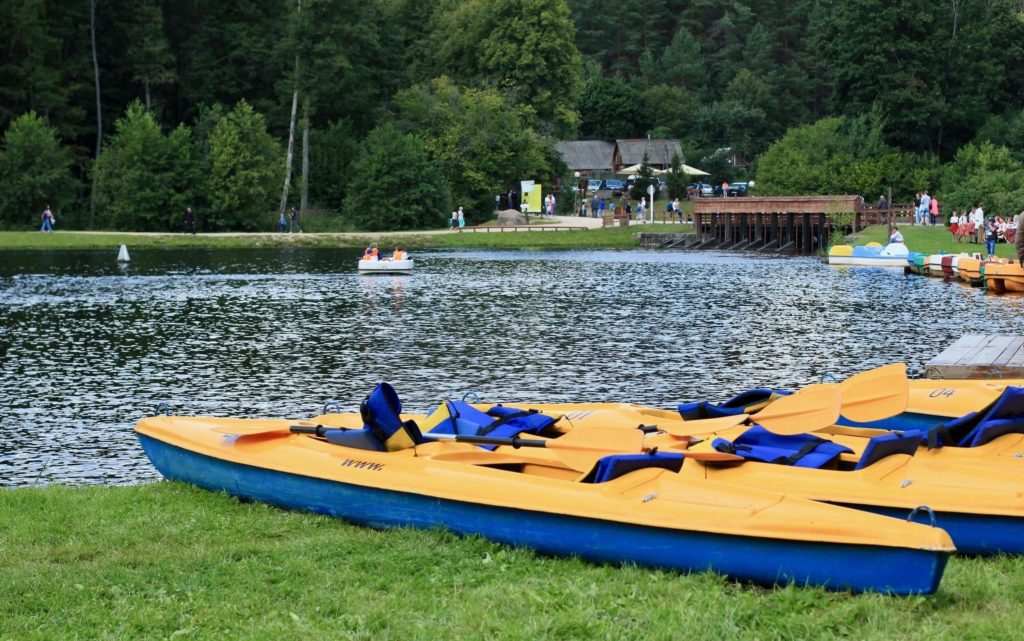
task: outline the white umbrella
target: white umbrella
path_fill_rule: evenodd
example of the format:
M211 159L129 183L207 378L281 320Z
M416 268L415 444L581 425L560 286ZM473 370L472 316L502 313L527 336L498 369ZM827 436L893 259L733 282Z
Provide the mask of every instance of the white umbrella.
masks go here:
M636 164L623 168L616 172L618 174L629 175L638 174L641 168L641 164Z
M681 170L685 173L692 176L709 176L709 173L682 163Z

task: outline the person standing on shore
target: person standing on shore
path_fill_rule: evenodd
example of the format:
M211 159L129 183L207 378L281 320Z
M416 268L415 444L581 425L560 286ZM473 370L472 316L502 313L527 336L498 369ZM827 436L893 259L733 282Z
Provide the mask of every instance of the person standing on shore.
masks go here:
M45 206L41 216L42 223L40 232L48 233L52 233L53 229L54 217L48 204Z
M292 206L290 216L291 222L290 233L297 231L301 233L301 229L299 226L299 214L295 207Z
M285 233L287 228L287 219L285 213L281 211L278 223L279 225L279 233Z
M186 234L191 233L192 235L196 234L195 220L195 216L193 211L191 207L187 207L184 222L184 233Z
M457 212L457 224L460 229L465 227L465 217L464 212L462 207L460 206Z
M975 207L971 215L971 221L973 224L973 243L977 244L979 241L979 236L983 231L985 223L985 214L982 202L978 202Z

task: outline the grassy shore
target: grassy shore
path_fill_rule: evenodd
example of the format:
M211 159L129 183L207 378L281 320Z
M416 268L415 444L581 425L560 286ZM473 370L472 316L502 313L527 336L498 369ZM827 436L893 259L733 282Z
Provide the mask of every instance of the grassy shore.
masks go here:
M937 226L918 226L900 225L899 229L905 239L905 243L910 250L930 254L942 253L951 254L980 252L984 257L986 250L984 242L979 243L960 243L954 242L948 228ZM888 228L883 225L875 225L862 230L854 239L854 244L864 244L870 242L878 242L884 245L888 240ZM996 245L996 256L1016 259L1016 254L1014 245L1004 243Z
M952 559L937 596L905 598L837 593L791 587L767 589L732 582L710 574L681 575L632 567L620 568L546 557L473 538L465 539L440 531L377 531L318 516L247 503L175 483L164 482L134 487L37 488L0 491L0 639L261 639L314 641L320 639L775 639L1018 639L1020 602L1024 592L1024 558Z
M637 246L636 234L641 231L648 232L677 233L689 232L692 226L673 224L635 225L624 227L571 231L543 230L551 225L537 224L534 230L518 232L449 232L428 234L340 233L185 235L181 234L103 234L69 231L47 234L36 232L0 232L0 250L69 250L116 249L123 243L131 249L156 248L213 248L310 247L363 247L372 241L387 247L397 244L410 248L476 247L481 248L632 248Z

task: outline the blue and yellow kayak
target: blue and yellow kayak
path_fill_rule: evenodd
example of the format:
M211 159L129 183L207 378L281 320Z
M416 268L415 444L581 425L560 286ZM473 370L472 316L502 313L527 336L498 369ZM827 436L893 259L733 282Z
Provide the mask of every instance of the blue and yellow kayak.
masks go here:
M440 527L554 555L575 556L603 563L631 563L686 572L711 570L741 580L767 585L791 583L845 590L928 595L936 590L954 544L942 529L822 503L776 491L750 488L701 476L701 464L687 459L685 450L657 455L645 450L642 433L615 430L613 451L608 451L608 432L579 430L573 435L549 431L530 438L544 446L530 449L508 445L527 443L519 434L491 450L460 441L453 423L424 418L423 424L439 433L422 432L404 416L395 395L390 419L378 419L373 411L357 422L352 415L330 415L338 423L351 423L351 430L269 419L254 420L163 416L140 420L135 430L147 456L163 476L243 498L334 516L374 527ZM510 422L533 420L506 409L494 420L503 421L489 433L505 431Z

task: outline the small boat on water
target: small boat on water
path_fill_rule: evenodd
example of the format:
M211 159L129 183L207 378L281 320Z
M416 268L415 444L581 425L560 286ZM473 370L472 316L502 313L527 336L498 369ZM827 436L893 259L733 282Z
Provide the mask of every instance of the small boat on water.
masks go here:
M358 265L358 272L361 274L403 274L408 275L414 273L415 265L414 259L410 258L403 260L395 260L391 258L384 258L382 259L366 260L360 259Z
M985 265L984 272L985 283L988 290L996 294L1009 293L1024 293L1024 271L1017 261L1007 263L990 263Z
M958 265L961 280L975 287L980 287L986 285L986 279L985 274L990 266L1002 264L1003 260L998 258L992 259L983 259L965 256L959 260Z
M905 243L891 243L883 247L880 243L869 243L863 246L835 245L829 249L828 258L829 265L847 265L893 267L906 267L909 253Z
M413 274L415 267L414 260L401 247L397 247L391 257L380 257L378 247L374 244L367 248L358 264L358 273L363 274L407 274Z
M556 555L576 556L604 563L631 563L686 572L712 570L737 579L768 585L791 583L836 589L904 594L934 593L954 544L942 529L706 478L701 471L706 461L738 458L714 452L687 457L686 449L662 454L643 449L644 434L638 430L591 430L550 431L553 420L542 413L498 406L483 414L492 428L488 436L458 435L459 420L472 422L464 403L457 418L445 403L418 427L401 414L401 403L391 387L381 384L365 399L359 415L330 415L344 422L362 421L349 429L282 420L169 417L145 417L135 428L144 452L163 476L244 498L338 517L374 527L442 528ZM525 440L509 427L518 419L535 437ZM495 433L516 434L508 438L489 436Z

